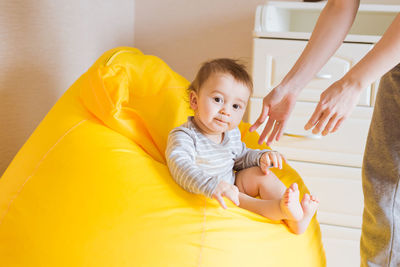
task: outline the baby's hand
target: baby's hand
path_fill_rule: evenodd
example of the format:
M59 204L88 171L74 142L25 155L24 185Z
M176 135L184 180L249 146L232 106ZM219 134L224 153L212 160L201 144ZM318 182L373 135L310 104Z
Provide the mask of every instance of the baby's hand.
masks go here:
M270 172L269 168L273 167L277 168L282 169L283 163L282 165L282 161L285 161L286 163L286 160L279 152L275 151L270 151L263 153L260 159L260 167L262 171L266 174L269 174Z
M224 201L223 197L226 197L231 200L234 204L238 206L239 204L239 191L237 187L224 181L220 181L213 195L213 198L215 198L225 210L227 207Z

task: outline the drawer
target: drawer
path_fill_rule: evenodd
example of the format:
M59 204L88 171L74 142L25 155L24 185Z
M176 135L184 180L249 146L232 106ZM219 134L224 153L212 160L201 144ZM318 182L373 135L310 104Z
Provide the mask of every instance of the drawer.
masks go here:
M363 208L363 197L361 177L361 168L355 168L327 165L307 163L303 162L289 161L289 164L299 173L310 192L318 197L320 203L317 215L318 221L325 224L338 225L356 228L361 228Z
M373 109L372 107L362 107L358 106L353 110L352 114L347 120L343 122L340 128L337 132L324 136L316 136L311 134L311 131L305 131L304 126L311 116L316 106L316 103L301 102L297 102L285 130L286 135L281 138L279 142L272 143L273 148L283 153L288 159L292 160L322 163L355 167L361 167L365 144ZM248 119L250 123L254 123L260 114L262 107L262 98L251 98L249 102L248 111ZM261 134L264 124L256 130Z
M253 63L254 97L263 97L282 80L299 57L308 41L268 39L260 39L254 39ZM298 100L305 101L318 102L322 91L329 87L332 83L338 80L372 48L372 44L362 44L344 43L320 71L305 87L299 96ZM359 105L369 106L371 102L371 86L368 86L362 93L359 101Z
M322 241L326 252L327 267L349 267L360 266L360 243L361 229L354 229L350 228L333 226L321 224Z

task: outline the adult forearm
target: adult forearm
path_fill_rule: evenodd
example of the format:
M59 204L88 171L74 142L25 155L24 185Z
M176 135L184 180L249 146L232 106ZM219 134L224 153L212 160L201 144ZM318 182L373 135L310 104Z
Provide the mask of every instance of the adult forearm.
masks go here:
M399 13L386 31L380 40L369 53L352 68L340 81L346 86L343 86L362 90L363 89L376 80L400 62L400 15Z
M340 46L352 25L358 9L359 4L359 0L329 0L321 14L318 20L308 43L298 60L289 72L281 82L279 86L292 91L296 94L300 92L303 88L316 74Z

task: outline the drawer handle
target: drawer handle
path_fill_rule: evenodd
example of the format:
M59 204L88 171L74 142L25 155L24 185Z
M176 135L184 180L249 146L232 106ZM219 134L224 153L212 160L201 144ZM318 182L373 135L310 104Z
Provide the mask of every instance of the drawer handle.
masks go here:
M283 135L291 137L306 139L320 139L323 137L319 134L315 135L316 134L297 134L286 132L284 132Z
M316 78L320 79L324 79L328 80L332 79L332 74L324 74L318 73L317 75L316 73Z

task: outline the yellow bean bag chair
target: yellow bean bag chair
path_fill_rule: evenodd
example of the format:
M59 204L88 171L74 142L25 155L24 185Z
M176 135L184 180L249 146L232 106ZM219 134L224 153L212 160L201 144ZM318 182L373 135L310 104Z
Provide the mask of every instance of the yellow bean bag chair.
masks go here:
M51 110L16 156L0 180L0 266L96 266L143 266L147 267L176 266L216 267L227 266L303 266L308 267L325 266L325 259L318 222L315 217L304 235L294 235L280 222L273 222L235 206L227 201L229 209L223 210L215 200L186 192L177 185L171 177L165 162L164 153L168 132L185 121L190 112L184 98L188 82L156 57L142 54L138 49L124 47L111 50L102 55L89 70L78 79ZM274 171L286 185L298 182L303 195L307 190L298 174L286 164L283 169ZM248 123L240 126L245 141L249 147L257 147L257 133L248 133Z

